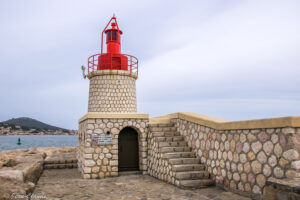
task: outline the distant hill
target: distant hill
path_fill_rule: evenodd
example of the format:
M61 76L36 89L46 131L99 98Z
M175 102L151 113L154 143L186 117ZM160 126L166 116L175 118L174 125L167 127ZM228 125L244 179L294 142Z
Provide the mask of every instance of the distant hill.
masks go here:
M34 119L26 117L21 117L19 118L13 118L9 120L1 122L3 124L8 124L13 125L30 128L40 129L47 130L51 130L55 131L60 129L63 130L68 130L58 127L52 126Z

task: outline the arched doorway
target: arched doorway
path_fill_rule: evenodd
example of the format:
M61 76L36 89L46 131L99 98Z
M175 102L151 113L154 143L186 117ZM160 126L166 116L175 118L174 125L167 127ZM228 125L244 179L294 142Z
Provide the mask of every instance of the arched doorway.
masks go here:
M119 151L118 155L119 161L119 171L134 171L139 170L139 159L138 138L138 134L134 129L127 127L120 131L118 142L118 147Z

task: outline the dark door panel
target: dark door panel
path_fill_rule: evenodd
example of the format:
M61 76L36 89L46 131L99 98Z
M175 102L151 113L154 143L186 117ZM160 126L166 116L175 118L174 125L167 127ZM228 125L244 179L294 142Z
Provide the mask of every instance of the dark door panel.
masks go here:
M119 136L119 140L118 144L119 150L119 171L128 171L139 170L138 141L138 135L136 131L134 129L130 128L125 128L120 132Z

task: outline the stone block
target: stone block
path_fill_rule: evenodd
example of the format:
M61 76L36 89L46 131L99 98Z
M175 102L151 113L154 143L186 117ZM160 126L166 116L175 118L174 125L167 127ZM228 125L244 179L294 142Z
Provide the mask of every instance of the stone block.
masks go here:
M84 166L89 167L91 167L95 165L96 164L95 161L91 160L84 160Z
M86 154L90 154L94 153L94 148L90 148L92 147L88 148L85 148L84 151Z

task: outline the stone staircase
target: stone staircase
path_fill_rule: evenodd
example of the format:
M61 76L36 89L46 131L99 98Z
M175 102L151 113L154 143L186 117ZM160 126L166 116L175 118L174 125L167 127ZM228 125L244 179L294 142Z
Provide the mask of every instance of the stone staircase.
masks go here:
M148 146L149 151L148 154L149 157L148 162L149 169L148 170L149 174L157 178L168 182L176 185L180 187L198 188L207 187L215 184L211 178L209 172L205 171L205 166L200 163L200 159L196 157L196 155L184 140L184 137L177 132L176 127L172 124L149 124Z
M73 152L57 152L46 157L44 161L44 169L60 169L73 168L77 168L77 162L76 153L75 151Z
M73 168L77 168L77 160L47 160L49 161L44 161L44 169L60 169Z

